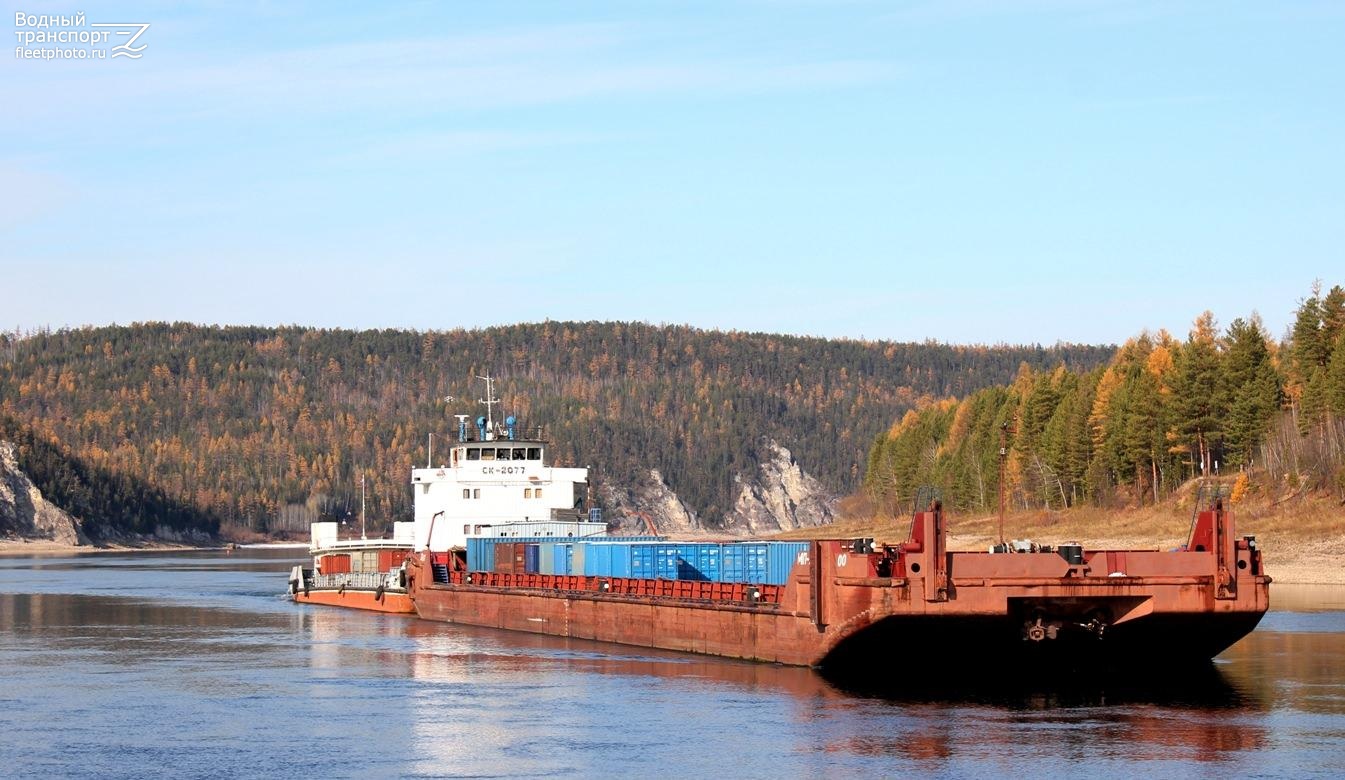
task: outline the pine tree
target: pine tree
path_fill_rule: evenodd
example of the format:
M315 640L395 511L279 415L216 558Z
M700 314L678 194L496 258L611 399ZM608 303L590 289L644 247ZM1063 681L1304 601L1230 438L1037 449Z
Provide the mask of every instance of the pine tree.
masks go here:
M1132 466L1136 487L1136 497L1141 500L1146 492L1151 492L1155 503L1158 499L1161 480L1159 460L1165 451L1164 412L1157 379L1149 371L1136 371L1124 387L1125 408L1124 429L1121 437L1126 457Z
M1324 398L1326 406L1330 413L1338 419L1345 419L1345 328L1342 328L1336 339L1325 377Z
M1222 363L1213 316L1207 310L1195 322L1186 343L1181 347L1174 359L1172 387L1173 408L1172 413L1173 429L1172 438L1190 454L1197 473L1210 473L1214 462L1220 454L1223 435L1222 429L1228 405L1221 376Z
M1324 351L1333 351L1342 332L1345 332L1345 288L1335 284L1322 299L1320 307L1321 323L1321 344ZM1329 361L1329 354L1323 358Z
M1324 377L1319 375L1329 361L1331 344L1327 342L1324 333L1324 311L1320 281L1313 284L1311 295L1302 301L1296 313L1295 321L1291 331L1290 347L1292 394L1297 401L1299 411L1298 422L1300 432L1306 434L1310 428L1321 420L1326 407L1325 398Z
M1267 337L1258 318L1254 317L1249 321L1238 318L1231 324L1227 333L1227 349L1222 379L1225 385L1225 395L1230 399L1226 425L1226 456L1230 467L1250 464L1253 448L1263 439L1274 413L1279 409L1282 382L1273 364Z

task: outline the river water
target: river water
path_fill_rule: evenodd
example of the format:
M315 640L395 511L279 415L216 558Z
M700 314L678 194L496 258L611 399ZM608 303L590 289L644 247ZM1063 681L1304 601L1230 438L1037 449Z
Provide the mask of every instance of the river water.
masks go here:
M294 604L283 596L288 571L301 551L241 550L231 555L207 552L0 558L0 776L178 777L745 777L1034 776L1345 777L1345 589L1317 590L1272 586L1273 608L1256 632L1218 658L1210 674L1148 685L1129 681L1062 685L1049 680L1019 680L995 689L938 681L914 694L902 681L920 679L920 669L874 668L868 681L835 685L810 670L728 661Z

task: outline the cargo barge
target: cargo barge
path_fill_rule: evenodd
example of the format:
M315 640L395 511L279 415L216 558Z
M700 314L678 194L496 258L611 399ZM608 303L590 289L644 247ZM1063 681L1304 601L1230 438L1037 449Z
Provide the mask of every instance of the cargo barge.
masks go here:
M902 544L876 546L871 539L681 543L651 537L611 538L597 508L584 509L587 469L549 467L545 461L548 444L539 431L527 437L512 416L496 426L487 382L487 412L470 431L464 415L458 415L458 435L441 464L411 471L416 514L404 570L406 595L418 616L430 620L842 671L873 670L893 661L960 668L1170 667L1192 661L1206 662L1254 629L1268 607L1269 579L1254 537L1238 537L1224 501L1216 496L1197 509L1187 544L1177 550L1090 550L1079 546L998 545L990 552L949 552L947 518L938 499L921 505Z
M1064 667L1166 665L1209 660L1254 629L1267 608L1269 584L1254 537L1236 538L1232 519L1220 499L1197 515L1188 544L1179 551L1088 550L1076 545L1032 552L948 552L946 518L938 501L915 515L907 542L875 548L869 540L808 542L795 556L780 584L577 574L471 571L456 553L419 550L408 563L409 588L418 614L427 619L794 665L873 668L873 662L898 660L934 665L962 664Z

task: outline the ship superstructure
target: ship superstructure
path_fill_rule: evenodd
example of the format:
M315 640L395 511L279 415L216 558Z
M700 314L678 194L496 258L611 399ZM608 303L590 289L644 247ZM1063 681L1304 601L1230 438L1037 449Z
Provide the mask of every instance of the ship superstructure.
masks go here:
M392 538L338 538L339 524L320 521L311 525L313 568L294 566L289 585L295 601L399 612L415 611L407 595L406 558L413 550L448 554L458 567L464 566L468 539L515 538L570 540L606 537L607 528L598 509L586 507L588 469L555 467L547 464L549 443L537 427L528 436L514 415L495 421L494 379L484 375L486 413L469 426L468 415L458 414L456 438L441 454L443 459L436 467L431 446L426 467L413 469L414 513L413 522L395 522Z
M538 427L526 435L519 421L512 414L499 423L494 418L493 378L485 375L487 415L479 416L470 426L466 415L457 415L456 439L447 449L440 464L414 469L411 477L414 493L414 549L438 552L465 548L468 539L486 537L533 537L580 538L607 535L600 511L586 511L588 468L550 466L547 462L549 444Z

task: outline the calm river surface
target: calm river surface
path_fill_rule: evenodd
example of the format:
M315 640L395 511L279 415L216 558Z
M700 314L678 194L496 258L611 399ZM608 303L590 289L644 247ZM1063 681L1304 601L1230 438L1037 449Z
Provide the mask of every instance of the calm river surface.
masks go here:
M837 687L809 670L709 659L293 604L283 596L288 570L302 551L244 550L234 553L181 553L0 558L0 776L183 777L579 776L737 778L943 776L1345 777L1345 590L1271 589L1275 607L1256 632L1219 658L1207 679L1140 687L1125 682L1065 689L1037 680L996 693L950 687L903 696L899 680L920 674L897 667L873 670L874 685Z

